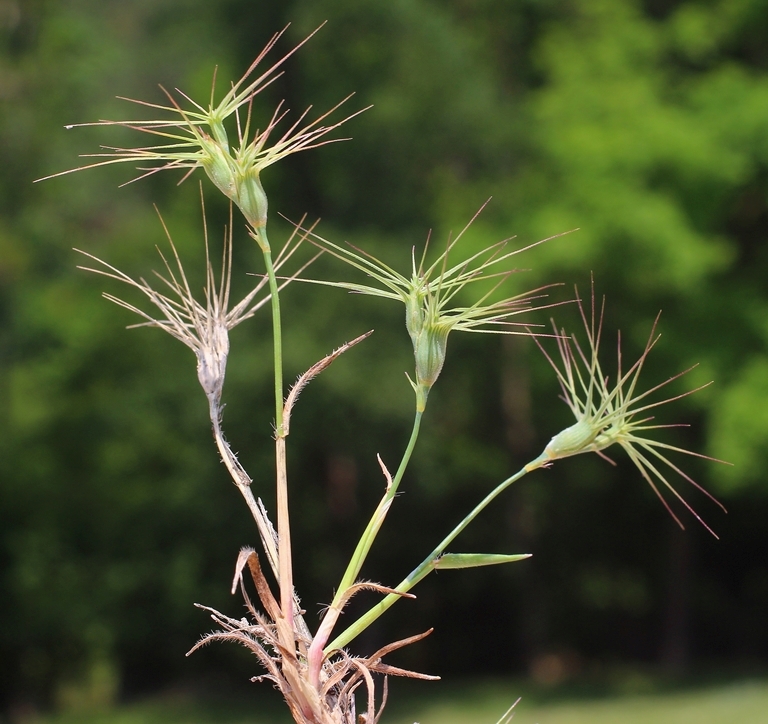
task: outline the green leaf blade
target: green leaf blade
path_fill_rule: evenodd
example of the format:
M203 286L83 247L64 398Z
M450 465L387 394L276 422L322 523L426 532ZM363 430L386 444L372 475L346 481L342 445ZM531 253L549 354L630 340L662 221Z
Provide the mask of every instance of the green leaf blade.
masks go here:
M435 569L439 570L446 569L456 569L480 567L515 562L529 558L533 554L514 554L510 555L498 554L455 554L447 553L435 560Z

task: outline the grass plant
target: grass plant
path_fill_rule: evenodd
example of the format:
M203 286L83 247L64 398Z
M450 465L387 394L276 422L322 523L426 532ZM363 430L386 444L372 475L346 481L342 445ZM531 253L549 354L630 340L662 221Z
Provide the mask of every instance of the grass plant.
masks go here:
M512 483L563 458L592 451L602 456L614 443L624 449L660 498L659 482L692 512L658 467L660 462L695 485L667 456L670 452L694 454L648 437L664 426L649 424L648 411L678 397L652 402L652 397L665 383L640 392L639 376L655 341L653 330L643 355L624 372L619 348L618 368L612 382L599 361L602 314L596 322L594 291L589 318L578 298L588 343L585 349L556 326L552 335L532 331L533 313L558 304L545 297L549 286L506 297L503 290L515 257L530 247L508 249L508 240L462 257L462 238L471 231L469 224L433 258L428 242L419 257L413 252L400 272L362 250L329 241L301 221L276 256L268 236L269 205L260 172L287 156L337 141L333 133L362 110L332 121L341 103L311 120L309 108L291 123L282 103L261 123L253 111L253 98L278 77L284 63L306 40L262 72L261 65L279 39L279 32L237 82L216 102L215 74L209 103L198 103L180 91L166 92L167 105L134 101L160 117L147 120L99 121L99 125L126 127L151 136L153 143L132 148L107 148L82 169L122 163L139 163L140 178L162 171L181 170L183 180L199 169L230 202L230 220L225 230L220 271L214 267L204 213L202 265L206 282L201 296L190 286L185 268L166 229L171 254L161 254L164 271L152 282L134 279L87 252L88 269L137 290L151 309L108 293L107 298L139 316L139 325L162 329L189 347L195 355L198 379L206 397L216 448L255 520L263 551L244 547L237 556L232 592L240 591L250 616L235 618L204 606L219 629L204 636L192 650L214 641L233 641L253 651L261 667L254 680L269 681L280 691L296 724L373 724L379 721L387 696L387 677L438 678L390 665L384 660L389 653L422 640L430 630L390 643L369 656L357 656L348 648L359 634L433 571L512 563L528 557L525 553L456 552L451 548L462 531ZM296 279L403 303L415 364L409 378L414 394L413 432L394 473L379 459L385 487L381 500L367 522L339 583L328 582L334 594L319 625L307 621L294 585L287 451L291 415L302 389L341 355L368 337L367 333L343 345L312 365L288 391L283 380L281 292ZM535 335L542 350L552 336L561 354L561 366L549 357L577 422L554 436L543 452L490 490L396 586L361 580L364 564L394 503L417 441L432 388L437 384L448 352L448 336L462 332ZM223 395L230 344L229 330L268 306L272 319L274 374L275 522L253 490L253 481L227 442L223 430ZM261 251L265 269L251 291L236 304L230 299L233 253L243 222L247 236ZM310 278L311 262L318 249L368 277L366 282ZM340 616L353 596L366 589L380 594L381 600L343 630L337 631ZM471 719L439 709L423 718L446 724L485 719L476 710ZM507 704L493 716L502 724L518 712ZM575 721L579 719L551 718L545 721Z

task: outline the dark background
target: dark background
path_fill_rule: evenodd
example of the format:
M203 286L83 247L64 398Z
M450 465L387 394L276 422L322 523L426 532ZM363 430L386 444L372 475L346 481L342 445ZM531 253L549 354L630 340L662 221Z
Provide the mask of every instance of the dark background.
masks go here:
M699 367L668 389L674 395L715 378L716 384L659 412L658 421L691 423L668 432L671 443L731 461L733 468L679 455L674 460L726 504L728 516L679 478L674 484L721 537L718 542L680 508L687 530L682 534L620 450L615 469L593 455L566 460L515 485L456 544L464 551L533 552L533 560L497 569L439 573L420 585L417 601L400 603L354 644L360 652L435 625L431 638L401 654L398 663L445 675L530 673L544 682L603 668L642 664L677 675L710 667L733 672L764 667L768 659L768 486L764 480L768 451L768 2L629 0L248 0L0 0L0 626L1 706L87 706L194 682L246 681L256 663L225 646L182 656L211 622L191 604L199 601L239 615L240 603L227 594L237 549L257 539L247 511L217 459L190 352L158 330L125 330L130 314L99 298L110 282L76 270L76 246L138 275L159 267L153 246L164 241L152 204L157 204L182 253L193 259L202 246L196 181L178 187L170 174L118 189L133 174L129 168L108 168L33 184L33 179L77 165L76 156L123 139L103 127L64 131L63 125L138 113L116 95L162 102L157 82L206 100L214 65L222 79L237 79L275 30L292 23L277 52L285 52L324 20L328 25L287 64L287 75L258 98L264 113L283 97L293 110L325 109L355 90L354 107L375 106L343 129L355 140L291 157L264 172L276 241L288 232L276 215L321 217L325 237L356 243L407 269L411 247L461 228L489 195L495 197L466 238L469 252L516 233L520 245L573 228L582 230L526 253L511 286L521 291L546 282L563 282L556 301L587 290L591 272L607 302L605 350L610 361L619 327L627 360L640 354L658 309L662 336L643 373L647 388L698 362ZM375 335L336 364L304 392L293 420L290 454L297 582L311 621L327 601L382 486L376 452L394 468L407 439L413 400L404 373L413 365L400 307L295 283L285 292L286 375L290 379L348 338L375 327ZM482 495L536 454L569 420L552 372L529 339L452 335L445 370L431 397L422 438L398 500L362 575L395 584ZM224 428L271 508L271 400L268 314L234 331ZM236 253L241 270L259 271L257 254L242 233ZM221 228L227 209L209 193L210 228ZM576 307L555 309L558 323L578 329ZM314 273L342 279L345 269L323 260Z

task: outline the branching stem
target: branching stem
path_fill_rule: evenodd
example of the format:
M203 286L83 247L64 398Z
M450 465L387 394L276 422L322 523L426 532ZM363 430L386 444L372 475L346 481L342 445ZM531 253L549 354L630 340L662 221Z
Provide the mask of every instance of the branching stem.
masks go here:
M444 554L447 546L505 489L531 471L541 466L543 460L541 455L512 476L503 481L479 502L475 507L438 545L421 564L414 569L394 590L398 592L388 595L334 639L324 650L325 655L335 650L343 648L402 597L399 593L406 593L430 573L435 567L440 556Z
M411 436L394 478L388 482L386 491L370 520L359 541L340 583L332 606L340 600L348 587L354 584L385 518L392 501L397 493L398 488L409 462L417 441L423 412L418 410L415 415Z
M355 582L388 512L409 462L417 441L424 407L420 405L415 414L411 436L394 478L387 480L387 487L384 495L373 514L360 538L330 606L313 640L308 653L311 682L317 685L324 654L325 645L341 613L342 605L348 590Z

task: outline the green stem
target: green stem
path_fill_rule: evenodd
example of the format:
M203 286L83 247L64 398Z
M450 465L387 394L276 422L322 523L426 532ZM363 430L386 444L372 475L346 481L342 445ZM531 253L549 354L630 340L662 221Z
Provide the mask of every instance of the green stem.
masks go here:
M410 573L394 590L400 593L406 593L434 569L439 558L445 551L446 547L476 518L479 513L505 489L531 471L541 466L547 459L542 455L502 482L487 495L438 545L421 564ZM397 592L388 595L334 639L324 650L325 655L332 651L343 648L402 597Z
M276 465L276 492L279 582L281 607L282 614L288 625L287 630L292 632L294 615L294 595L290 522L288 498L285 434L283 423L284 406L283 389L281 317L278 285L265 228L253 228L253 235L262 252L270 289L273 329L275 416ZM283 645L293 650L295 641L282 641Z
M277 435L280 436L282 432L284 399L283 398L282 342L281 317L278 283L271 256L271 250L266 235L266 229L262 228L255 232L256 239L262 251L270 289L273 332L274 376L275 402L275 423Z
M417 441L423 412L418 410L415 415L412 432L407 446L397 471L359 540L351 559L339 585L332 606L336 605L349 587L355 582L384 520L404 474Z

